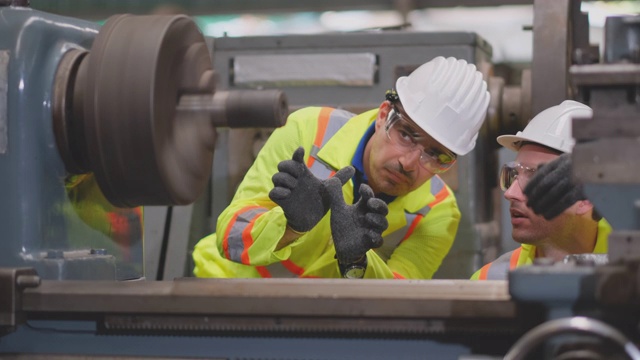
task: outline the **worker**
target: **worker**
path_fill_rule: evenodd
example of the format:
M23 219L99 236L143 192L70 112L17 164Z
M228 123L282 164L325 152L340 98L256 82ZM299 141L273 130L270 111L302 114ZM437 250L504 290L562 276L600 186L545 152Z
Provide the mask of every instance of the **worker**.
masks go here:
M227 277L386 278L431 278L454 241L461 216L453 192L438 175L452 168L458 156L467 154L474 148L479 130L486 116L489 99L486 82L475 66L459 59L438 57L420 66L409 75L400 77L378 108L356 115L344 110L325 107L307 107L292 113L285 125L273 132L245 176L229 206L219 215L216 233L203 238L194 248L195 275L199 277Z
M591 202L586 199L580 183L572 179L570 154L575 143L571 131L572 118L589 118L593 115L590 107L575 101L566 100L541 112L531 120L524 130L514 135L502 135L497 138L498 144L517 152L516 160L503 165L500 174L500 183L505 199L509 201L512 229L512 238L522 245L515 250L502 255L473 274L471 280L503 280L507 278L508 271L520 266L532 264L535 258L549 258L556 262L564 260L567 255L592 253L607 254L607 237L612 228L598 213Z
M59 204L60 213L63 226L51 227L57 236L48 236L43 239L43 248L47 250L74 250L91 251L91 257L95 256L96 265L89 273L70 272L68 276L92 278L96 276L102 279L114 277L119 280L139 279L144 274L143 263L143 220L144 216L143 207L124 208L116 207L106 199L93 172L83 174L70 174L64 178L64 186L67 199ZM59 212L53 212L57 216Z

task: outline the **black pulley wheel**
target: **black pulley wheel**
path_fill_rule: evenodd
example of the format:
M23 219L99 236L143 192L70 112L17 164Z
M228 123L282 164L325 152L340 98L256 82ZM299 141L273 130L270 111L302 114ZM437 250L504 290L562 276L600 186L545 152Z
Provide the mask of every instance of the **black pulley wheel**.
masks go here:
M118 15L108 19L97 36L87 60L83 99L83 110L88 162L106 198L117 207L130 207L144 205L177 205L191 203L202 193L210 175L213 157L211 142L215 142L215 131L205 113L195 113L191 119L176 116L176 107L181 96L188 94L214 94L211 60L202 35L194 23L187 16L142 16Z

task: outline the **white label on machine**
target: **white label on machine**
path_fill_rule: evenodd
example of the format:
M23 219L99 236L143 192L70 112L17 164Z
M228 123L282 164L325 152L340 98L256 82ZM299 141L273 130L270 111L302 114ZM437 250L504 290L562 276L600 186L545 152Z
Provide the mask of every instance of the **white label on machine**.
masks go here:
M258 86L323 86L373 86L376 80L377 66L377 55L370 53L355 53L337 54L291 54L257 55L245 55L237 56L233 59L232 78L231 83L235 85Z
M9 54L9 50L0 50L0 154L5 154L8 146L8 108L7 104L8 94L8 74Z

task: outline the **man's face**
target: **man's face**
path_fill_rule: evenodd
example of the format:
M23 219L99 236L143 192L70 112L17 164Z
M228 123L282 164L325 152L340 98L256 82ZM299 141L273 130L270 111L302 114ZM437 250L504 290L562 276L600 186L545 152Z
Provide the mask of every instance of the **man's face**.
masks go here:
M416 189L435 175L419 162L424 149L436 148L443 151L449 151L411 121L406 121L407 115L403 116L405 120L397 122L389 131L395 131L400 130L405 137L409 133L419 140L418 146L414 150L403 149L393 142L387 134L385 127L389 113L393 108L389 102L385 102L381 105L375 125L375 132L367 144L365 150L364 161L365 171L372 189L376 193L383 193L395 196L402 196ZM402 109L397 110L402 113Z
M526 186L525 175L518 175L522 178L512 182L511 186L505 191L504 196L510 203L510 210L512 229L512 237L516 242L525 244L538 245L544 242L552 241L552 239L563 235L569 227L569 222L568 215L564 213L557 217L551 220L547 220L543 217L534 213L533 210L526 205L527 199L523 192L523 187ZM516 159L516 162L524 167L532 169L537 169L538 165L550 162L560 155L542 146L532 144L528 144L519 149Z

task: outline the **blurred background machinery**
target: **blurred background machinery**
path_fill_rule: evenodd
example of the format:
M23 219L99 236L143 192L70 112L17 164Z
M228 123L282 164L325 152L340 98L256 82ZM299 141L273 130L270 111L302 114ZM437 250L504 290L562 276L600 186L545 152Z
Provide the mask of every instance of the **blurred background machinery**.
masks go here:
M49 13L65 1L30 8L27 0L0 1L0 218L3 231L0 258L0 358L5 359L401 359L540 359L637 359L640 321L637 263L637 144L639 36L637 15L607 19L603 58L588 39L588 20L577 0L534 0L533 60L514 85L492 61L493 47L475 32L427 32L398 30L297 36L203 37L189 16L117 15L102 24ZM493 101L477 147L445 179L455 190L464 217L454 249L436 276L450 280L411 281L267 279L254 280L188 279L191 242L212 231L217 217L272 128L282 125L289 110L308 105L333 105L357 112L377 106L396 78L436 55L455 56L475 64L486 75ZM594 107L594 119L574 119L576 177L582 178L595 205L614 226L607 266L581 261L565 264L540 264L512 272L509 281L472 282L464 279L483 263L514 246L500 224L507 218L494 184L497 167L507 156L493 145L496 134L522 128L530 116L569 97ZM406 19L411 6L452 6L434 1L409 3L393 3ZM304 64L312 64L318 71L310 78ZM487 2L487 6L520 3L516 1ZM76 7L75 17L90 8ZM220 1L220 7L237 5Z

